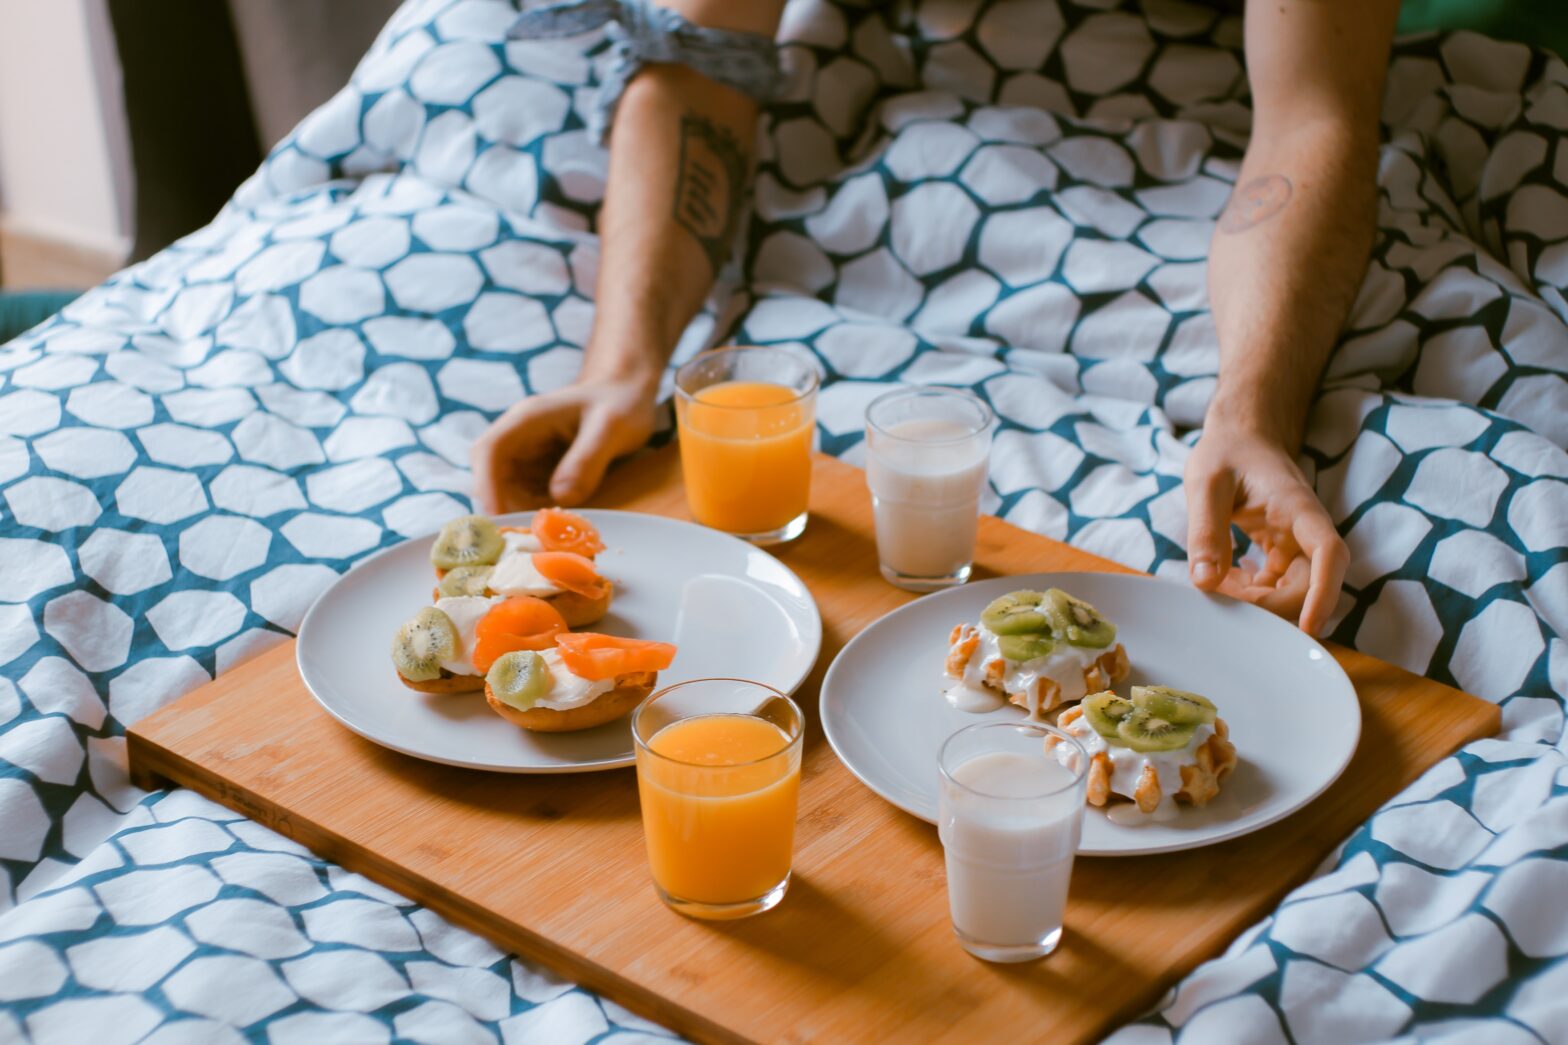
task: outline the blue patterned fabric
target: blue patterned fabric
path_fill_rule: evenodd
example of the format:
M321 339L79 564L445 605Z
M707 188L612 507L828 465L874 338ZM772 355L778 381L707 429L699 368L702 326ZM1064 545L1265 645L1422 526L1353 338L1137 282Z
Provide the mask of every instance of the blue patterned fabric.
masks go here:
M691 23L676 11L641 0L566 0L523 12L507 33L512 39L554 39L608 26L607 35L613 60L602 78L588 126L598 141L604 142L619 99L628 83L646 63L682 64L719 83L738 89L762 102L772 101L779 87L780 75L775 44L771 39L754 34L712 29Z
M609 45L601 34L547 42L506 39L518 10L502 0L412 0L395 15L344 91L300 124L209 227L114 278L0 351L0 1041L592 1041L664 1033L186 791L141 793L124 774L124 727L291 633L312 597L357 559L467 509L466 444L517 397L570 380L591 320L606 156L587 130ZM1501 703L1506 732L1443 761L1362 827L1306 886L1115 1041L1568 1040L1568 762L1562 740L1568 628L1568 68L1529 49L1460 34L1400 44L1389 73L1375 258L1313 412L1303 462L1355 556L1332 632L1337 640ZM787 7L780 48L789 86L763 116L756 194L743 243L676 356L727 340L800 346L824 365L820 434L824 448L858 462L863 404L897 381L972 387L999 415L988 507L1021 525L1162 576L1184 576L1182 466L1214 384L1218 354L1204 286L1207 239L1239 166L1249 123L1237 20L1176 0L1150 0L1126 9L1069 0L929 0L909 8L802 0Z

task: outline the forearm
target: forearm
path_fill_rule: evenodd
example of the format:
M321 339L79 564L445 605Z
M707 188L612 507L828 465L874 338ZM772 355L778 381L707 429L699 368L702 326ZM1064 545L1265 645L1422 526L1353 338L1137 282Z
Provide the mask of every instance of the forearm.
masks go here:
M601 256L597 283L595 321L585 354L584 377L639 380L653 388L684 328L701 305L729 251L742 215L757 115L756 103L739 91L724 87L680 65L647 67L633 80L620 100L610 142L609 175L600 220Z
M1220 347L1220 381L1209 412L1209 424L1242 426L1270 437L1294 453L1299 447L1306 417L1321 375L1362 282L1375 229L1377 144L1375 133L1324 123L1254 140L1246 156L1234 194L1214 233L1209 264L1210 299Z

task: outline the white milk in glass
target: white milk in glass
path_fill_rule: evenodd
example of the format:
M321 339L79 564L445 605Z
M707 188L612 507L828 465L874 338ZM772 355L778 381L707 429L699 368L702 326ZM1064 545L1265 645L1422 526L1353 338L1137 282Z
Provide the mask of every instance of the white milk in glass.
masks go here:
M869 437L866 470L873 501L877 547L883 567L907 578L940 578L956 575L969 566L974 553L980 496L986 479L988 436L961 422L939 418L917 418L895 422Z
M1083 798L1077 775L1053 760L1009 751L993 751L973 756L948 771L963 789L943 780L938 828L945 852L948 892L953 923L967 949L989 960L1026 960L1049 952L1059 939L1070 879L1081 828Z

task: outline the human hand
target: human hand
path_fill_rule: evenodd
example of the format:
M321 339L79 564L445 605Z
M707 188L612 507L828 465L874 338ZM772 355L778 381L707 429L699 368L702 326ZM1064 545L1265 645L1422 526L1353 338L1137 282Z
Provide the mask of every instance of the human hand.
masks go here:
M567 506L579 504L596 490L613 459L642 447L654 431L656 420L656 384L627 378L583 379L557 390L528 397L504 412L475 442L469 452L479 510L492 514L528 509L552 503Z
M1298 619L1301 630L1315 636L1321 633L1336 605L1350 556L1328 513L1288 451L1279 441L1247 430L1210 423L1186 463L1189 568L1193 584L1203 591L1219 591L1258 605L1288 619ZM1232 566L1231 524L1238 526L1266 556L1262 569Z

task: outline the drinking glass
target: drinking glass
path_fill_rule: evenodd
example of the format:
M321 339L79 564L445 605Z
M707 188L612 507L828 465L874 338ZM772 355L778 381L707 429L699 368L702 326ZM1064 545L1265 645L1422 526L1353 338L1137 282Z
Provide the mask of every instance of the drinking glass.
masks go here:
M790 879L804 725L800 709L788 696L766 685L746 680L714 678L681 683L657 692L637 708L632 717L638 784L650 868L658 894L672 909L694 917L712 919L742 918L769 910L782 900Z
M873 400L867 410L866 478L872 495L877 548L882 576L896 586L915 591L933 591L965 583L971 574L976 538L980 497L985 485L994 414L984 401L968 391L935 387L913 387L894 390Z
M939 834L944 847L951 916L955 935L968 953L991 962L1025 962L1051 953L1059 943L1073 862L1080 838L1089 758L1083 747L1067 733L1041 722L984 722L959 730L946 741L940 753ZM1055 738L1055 749L1046 749L1047 738Z
M676 411L683 473L689 508L697 522L761 545L782 543L798 537L806 525L819 372L808 361L786 350L766 347L740 347L709 351L683 365L676 374Z

